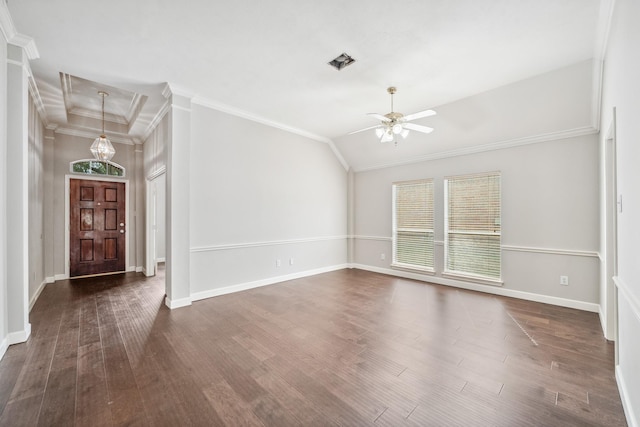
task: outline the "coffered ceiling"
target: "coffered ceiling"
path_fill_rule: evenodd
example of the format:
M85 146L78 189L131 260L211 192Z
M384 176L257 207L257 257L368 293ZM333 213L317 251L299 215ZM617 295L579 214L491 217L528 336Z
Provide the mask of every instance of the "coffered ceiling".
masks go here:
M597 38L601 0L363 0L302 1L298 0L241 0L230 2L200 1L130 0L8 0L8 7L17 31L34 39L40 56L30 63L50 122L61 127L93 128L100 101L96 91L107 87L106 113L112 129L125 140L138 141L144 136L163 103L162 90L166 83L206 103L257 117L324 138L334 138L373 124L365 112L388 112L387 86L397 86L396 109L410 114L597 56L601 41ZM327 64L345 51L356 61L339 71Z

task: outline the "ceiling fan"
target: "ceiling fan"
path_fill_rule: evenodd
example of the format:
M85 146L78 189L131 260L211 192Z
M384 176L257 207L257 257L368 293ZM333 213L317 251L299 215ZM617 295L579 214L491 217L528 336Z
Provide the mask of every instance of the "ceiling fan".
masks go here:
M437 113L432 110L426 110L407 115L393 111L393 96L396 92L396 87L390 87L386 90L391 96L391 112L384 115L376 113L368 113L368 115L382 121L379 125L369 127L349 133L354 134L371 129L375 129L376 134L382 143L393 142L396 135L400 135L403 139L407 137L410 130L426 133L431 133L434 129L430 127L409 123L410 121L435 115Z

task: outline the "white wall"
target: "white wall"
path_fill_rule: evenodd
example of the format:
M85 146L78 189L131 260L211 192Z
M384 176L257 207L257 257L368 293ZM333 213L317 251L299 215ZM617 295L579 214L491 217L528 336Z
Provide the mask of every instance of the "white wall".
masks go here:
M4 35L4 29L0 27L0 48L0 359L4 354L9 344L8 339L8 312L6 258L6 243L7 239L6 232L6 203L7 201L5 189L6 183L7 158L6 154L7 132L7 41Z
M635 0L616 0L605 59L602 111L602 122L604 127L612 122L612 109L616 109L617 175L618 195L622 197L622 210L618 214L618 274L616 278L618 301L619 330L618 349L619 363L615 369L628 420L631 426L640 426L640 372L637 367L640 356L640 225L640 171L638 164L640 157L640 122L638 118L640 113L640 57L637 53L640 42L640 28L637 21L640 16L640 3Z
M44 240L44 128L38 112L31 97L29 103L29 186L29 299L31 308L45 285L45 263Z
M347 207L347 173L327 144L194 104L191 116L190 198L191 292L195 299L219 293L224 289L345 265L347 261L346 247Z
M154 184L156 195L155 203L156 205L156 229L155 250L157 262L163 262L166 258L166 174L163 173L154 180Z

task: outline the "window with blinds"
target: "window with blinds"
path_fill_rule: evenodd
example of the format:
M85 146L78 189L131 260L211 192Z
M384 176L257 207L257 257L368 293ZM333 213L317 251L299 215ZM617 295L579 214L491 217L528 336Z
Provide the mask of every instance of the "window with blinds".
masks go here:
M392 266L396 267L432 271L434 266L433 197L433 180L421 180L393 184L393 255Z
M482 174L450 177L445 179L445 198L446 202L445 223L445 272L495 281L500 281L501 274L501 185L499 172Z

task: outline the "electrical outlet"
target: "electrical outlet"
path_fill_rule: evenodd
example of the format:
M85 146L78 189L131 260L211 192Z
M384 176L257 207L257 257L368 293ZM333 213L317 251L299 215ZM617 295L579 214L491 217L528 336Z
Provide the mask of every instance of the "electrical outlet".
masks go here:
M294 259L292 258L290 258L289 263L291 265L295 264L294 263Z
M380 258L380 260L385 260L386 258L386 257L385 253L381 253Z
M569 280L568 276L560 276L560 285L567 286L569 285Z
M282 260L278 259L276 261L276 267L281 267L281 261Z

